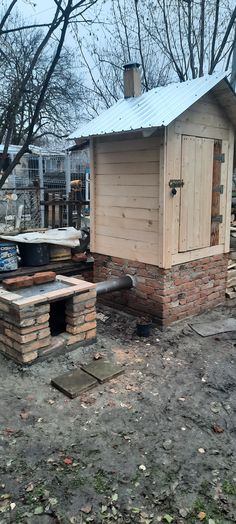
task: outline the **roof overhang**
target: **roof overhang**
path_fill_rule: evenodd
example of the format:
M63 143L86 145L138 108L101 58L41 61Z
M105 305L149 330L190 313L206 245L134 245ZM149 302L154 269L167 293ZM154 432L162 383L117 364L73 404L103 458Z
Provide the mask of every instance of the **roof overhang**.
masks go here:
M225 78L219 82L211 91L217 101L224 111L234 127L236 128L236 94L232 88L232 87L228 80Z

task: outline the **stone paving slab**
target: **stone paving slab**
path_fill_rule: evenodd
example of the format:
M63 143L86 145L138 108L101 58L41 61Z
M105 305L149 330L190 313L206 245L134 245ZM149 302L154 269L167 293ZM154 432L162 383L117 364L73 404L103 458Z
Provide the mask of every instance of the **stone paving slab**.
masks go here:
M86 365L81 366L81 369L93 377L94 377L101 383L102 383L124 372L124 368L121 366L115 363L110 362L106 360L101 359L90 363Z
M222 333L236 331L236 319L234 318L227 318L229 319L219 320L212 322L208 321L200 322L192 324L189 324L192 329L197 333L203 337L211 336Z
M74 370L59 376L51 380L51 384L66 395L71 398L75 398L80 394L90 389L98 384L97 380L90 375L79 369Z

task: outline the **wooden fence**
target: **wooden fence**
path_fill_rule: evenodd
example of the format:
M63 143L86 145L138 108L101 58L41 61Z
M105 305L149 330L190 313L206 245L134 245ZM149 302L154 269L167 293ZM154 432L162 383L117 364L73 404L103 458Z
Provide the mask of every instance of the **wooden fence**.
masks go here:
M81 226L81 212L83 207L90 205L89 201L82 200L81 193L78 191L74 191L70 193L66 198L63 192L57 191L53 192L49 192L45 192L44 196L44 200L40 202L44 209L44 227L46 228L51 227L53 228L68 227L72 226L79 230Z

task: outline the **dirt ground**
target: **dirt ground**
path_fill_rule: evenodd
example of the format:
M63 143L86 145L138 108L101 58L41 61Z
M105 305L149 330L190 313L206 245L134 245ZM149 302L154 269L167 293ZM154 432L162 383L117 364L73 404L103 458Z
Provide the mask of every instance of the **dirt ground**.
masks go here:
M66 355L27 367L20 367L0 356L1 431L0 494L0 524L17 523L37 524L128 523L154 524L159 523L196 523L219 524L236 522L236 332L203 338L195 333L189 326L189 321L180 323L162 332L153 327L150 338L138 338L135 333L136 318L103 308L110 316L106 323L98 321L98 341L95 345L78 349ZM97 352L124 365L124 373L115 379L95 388L72 401L50 386L51 378L92 360ZM200 317L209 320L220 320L235 315L235 306L219 308Z

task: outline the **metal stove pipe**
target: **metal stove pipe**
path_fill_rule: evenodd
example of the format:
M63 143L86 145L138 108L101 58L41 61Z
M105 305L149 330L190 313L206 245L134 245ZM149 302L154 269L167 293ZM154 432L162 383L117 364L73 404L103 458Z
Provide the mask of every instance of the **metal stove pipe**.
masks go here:
M97 283L96 286L97 295L101 295L107 293L109 293L115 291L129 289L135 286L135 278L129 275L125 275L125 276L119 278L115 278L105 281Z

